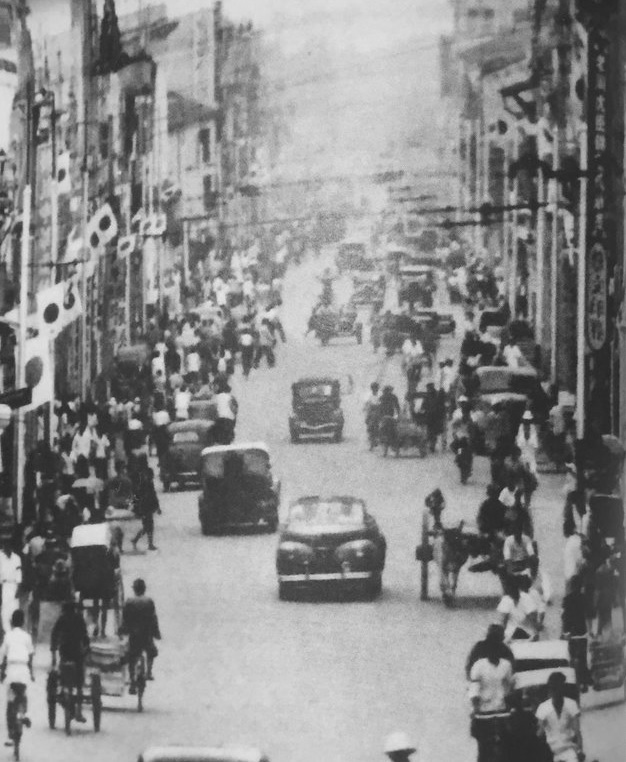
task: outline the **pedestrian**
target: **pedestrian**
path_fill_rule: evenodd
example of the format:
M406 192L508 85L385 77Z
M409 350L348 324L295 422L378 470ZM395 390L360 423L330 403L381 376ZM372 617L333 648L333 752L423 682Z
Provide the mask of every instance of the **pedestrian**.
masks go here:
M18 589L22 582L22 562L20 557L17 553L13 552L12 544L9 538L5 538L2 543L2 550L0 553L0 585L2 593L1 614L2 628L5 636L10 632L11 626L11 618L13 614L18 608Z
M538 706L536 714L540 730L543 734L553 754L553 762L579 762L584 759L582 734L580 723L580 710L577 702L565 696L566 678L562 672L552 672L547 681L550 698Z
M136 663L144 652L146 656L146 680L153 680L153 663L158 653L154 640L160 640L161 636L156 609L153 599L146 595L146 582L139 578L133 581L133 589L134 595L125 602L122 613L121 633L127 635L129 640L129 657L130 687L129 693L135 694L137 690L136 679Z
M498 612L501 616L501 623L504 628L506 643L518 639L537 640L538 630L537 611L535 603L527 591L530 585L530 580L524 577L516 576L508 576L503 583L505 592L497 608Z
M179 421L189 419L189 407L191 400L191 394L187 387L184 383L180 388L175 391L174 396L174 403L176 419Z
M494 650L499 651L500 657L514 664L514 656L512 650L504 643L504 629L501 624L493 623L488 626L486 635L484 639L476 642L472 648L467 658L465 667L467 680L469 679L473 665L482 658L487 658L489 654Z
M400 730L389 735L385 741L384 752L391 762L408 762L413 754L417 751L416 747L409 739L408 735Z
M520 451L521 462L523 463L530 473L536 476L537 472L537 466L536 455L539 445L537 431L533 421L533 415L530 410L526 410L523 414L519 429L516 436L516 444Z
M185 378L188 384L195 384L199 378L201 366L201 359L199 354L197 345L193 345L188 351L186 359L186 376Z
M92 451L93 434L87 423L87 419L85 415L82 419L72 441L72 457L74 464L76 478L87 478L89 475L89 467Z
M526 365L525 359L519 347L515 338L511 337L508 342L503 348L502 353L505 362L508 367L517 369Z
M152 437L156 450L160 468L163 466L167 453L169 439L168 428L167 428L171 421L170 416L163 403L159 401L159 403L155 405L155 409L152 415L152 420L153 426L152 433Z
M215 399L217 416L214 429L214 434L216 443L226 445L233 442L238 408L238 404L232 393L230 386L226 382L222 381L219 385Z
M93 432L94 460L95 473L96 477L104 481L109 477L109 457L111 448L111 444L107 435L102 426L98 424Z
M0 681L8 680L9 692L21 706L23 714L22 722L25 727L31 727L31 722L26 713L28 709L27 696L27 686L29 682L34 682L33 660L35 651L31 636L24 630L25 616L21 610L15 610L12 615L10 623L10 629L6 630L0 653ZM7 700L7 729L10 735L10 722ZM13 746L13 740L10 736L5 742L5 746Z
M154 513L162 514L154 484L154 476L152 471L144 460L132 474L134 508L135 512L142 521L142 528L132 540L133 548L136 552L139 540L145 535L148 540L148 550L158 550L154 544Z
M241 356L242 371L245 378L248 378L251 370L254 358L254 335L250 321L244 318L239 334L239 345Z
M523 532L524 528L524 523L521 519L517 519L514 524L512 533L507 536L504 542L502 551L506 572L511 575L524 575L531 579L533 578L537 570L538 562L532 540L528 535Z
M275 364L274 346L276 340L272 333L268 319L263 318L258 333L258 344L254 364L255 370L259 367L261 359L265 356L269 368L273 368Z
M426 393L423 401L422 410L427 431L427 435L428 443L431 453L435 453L438 438L443 433L445 413L445 408L442 409L440 398L436 390L434 382L428 382L426 389Z
M477 741L479 762L489 762L494 739L502 737L505 733L508 716L507 703L513 689L513 665L509 658L503 656L502 643L499 632L493 630L485 640L485 644L481 648L481 657L475 661L470 670L470 685L469 694L472 707L471 735Z

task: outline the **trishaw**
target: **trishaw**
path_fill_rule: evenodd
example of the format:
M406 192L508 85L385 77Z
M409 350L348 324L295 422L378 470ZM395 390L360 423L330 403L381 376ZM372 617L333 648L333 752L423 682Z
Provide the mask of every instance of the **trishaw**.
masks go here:
M201 480L202 492L198 500L199 518L202 534L207 535L220 533L228 529L263 528L270 532L276 531L279 519L280 482L275 479L272 472L269 452L265 444L260 442L213 446L204 449L201 456Z
M352 337L356 338L357 344L362 344L363 326L359 320L355 309L341 309L337 310L330 307L320 307L311 317L309 326L314 331L322 346L326 346L332 338Z
M152 378L150 362L150 351L148 345L144 343L120 348L114 360L114 368L111 375L112 381L112 394L119 400L125 400L137 397L143 400L148 396L152 388Z
M386 416L381 419L378 438L382 448L383 456L387 456L390 448L394 452L398 458L401 450L416 448L421 458L426 458L428 450L427 433L422 408L425 396L423 392L414 392L410 404L403 409L397 419Z
M566 679L566 696L580 703L580 694L574 667L571 661L567 640L553 640L537 641L513 640L510 645L514 658L514 689L521 694L521 704L534 712L539 704L548 699L547 681L551 673L557 671L563 673Z
M188 485L198 486L200 480L201 454L205 448L215 443L214 431L215 421L198 418L174 422L168 425L168 450L161 466L161 480L165 491L169 491L173 482L181 489L185 489Z

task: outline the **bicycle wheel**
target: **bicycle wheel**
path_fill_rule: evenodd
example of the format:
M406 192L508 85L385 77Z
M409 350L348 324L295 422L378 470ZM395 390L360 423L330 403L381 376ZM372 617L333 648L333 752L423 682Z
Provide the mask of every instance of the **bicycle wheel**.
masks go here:
M142 653L141 657L140 657L136 666L136 678L137 698L138 704L137 708L138 712L143 712L143 696L145 692L146 684L146 667L145 654Z

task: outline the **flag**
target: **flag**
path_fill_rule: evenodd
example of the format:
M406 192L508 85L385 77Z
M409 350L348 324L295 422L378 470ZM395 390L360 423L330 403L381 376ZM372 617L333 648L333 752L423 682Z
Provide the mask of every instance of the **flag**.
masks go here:
M31 407L35 408L54 400L54 378L52 368L50 337L42 335L25 341L25 371L26 383L32 390L32 400Z
M118 234L118 227L116 219L112 209L109 204L104 204L93 216L88 222L87 238L89 245L92 250L96 250L110 242Z
M63 319L64 283L59 283L42 291L37 294L37 319L40 335L46 335L50 338L56 337L64 326Z
M118 257L123 258L130 254L135 250L136 240L135 235L128 235L130 236L121 237L118 242L118 249L117 251Z
M57 191L59 195L67 195L71 193L70 162L70 155L67 151L60 154L57 159L56 175L57 185Z
M79 279L77 274L65 282L63 309L64 307L63 315L64 325L68 325L81 316L83 310L80 296Z

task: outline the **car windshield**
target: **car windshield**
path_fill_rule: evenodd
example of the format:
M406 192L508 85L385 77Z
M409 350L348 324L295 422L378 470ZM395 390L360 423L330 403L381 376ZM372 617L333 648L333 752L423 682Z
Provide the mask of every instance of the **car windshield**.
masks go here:
M213 453L205 457L204 470L206 475L211 478L219 478L236 479L247 476L268 476L270 469L268 455L260 450L248 450L239 452L231 451Z
M504 369L489 371L480 374L480 391L484 394L503 393L508 392L529 395L533 394L536 388L536 380L534 376L525 374L519 374L513 373Z
M175 432L172 437L172 441L174 444L187 443L196 443L200 441L200 438L197 431L183 431Z
M333 395L333 385L329 383L320 383L297 387L297 394L300 398L302 400L306 401L312 399L330 399Z
M364 522L364 505L358 501L331 501L329 502L310 502L298 503L291 508L289 516L289 524L362 526Z

